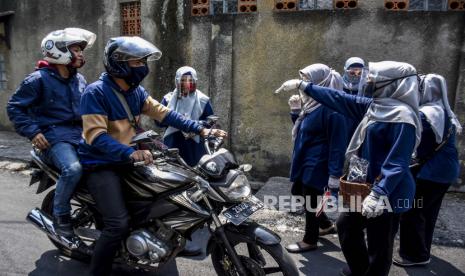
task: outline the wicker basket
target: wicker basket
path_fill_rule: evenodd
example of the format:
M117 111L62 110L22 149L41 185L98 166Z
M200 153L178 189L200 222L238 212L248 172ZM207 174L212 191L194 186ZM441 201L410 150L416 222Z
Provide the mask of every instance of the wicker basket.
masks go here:
M358 205L360 205L362 200L370 194L372 186L372 184L368 183L362 183L350 182L346 180L347 175L343 175L340 179L340 184L339 195L343 197L343 201L344 205L348 206L352 206L358 209L356 210L361 210ZM354 204L350 201L354 199L358 200Z

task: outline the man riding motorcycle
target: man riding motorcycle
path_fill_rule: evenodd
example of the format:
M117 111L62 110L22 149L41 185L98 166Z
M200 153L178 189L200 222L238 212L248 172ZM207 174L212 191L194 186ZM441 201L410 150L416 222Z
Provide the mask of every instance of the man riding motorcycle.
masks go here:
M83 121L83 134L84 140L80 143L79 154L85 170L84 181L88 186L90 192L96 203L104 224L101 235L96 244L91 263L91 275L109 275L115 254L122 240L129 230L129 216L125 205L121 188L121 175L124 166L118 166L131 161L149 164L154 160L149 150L137 150L129 146L131 138L140 130L139 123L140 115L144 114L162 123L190 133L199 134L204 137L210 135L224 137L228 134L222 130L205 128L194 121L186 119L179 114L163 106L152 98L143 87L139 85L149 72L147 62L159 59L162 53L151 43L139 37L117 37L109 40L105 48L104 61L106 72L102 74L99 80L89 85L82 96L81 103L81 113Z

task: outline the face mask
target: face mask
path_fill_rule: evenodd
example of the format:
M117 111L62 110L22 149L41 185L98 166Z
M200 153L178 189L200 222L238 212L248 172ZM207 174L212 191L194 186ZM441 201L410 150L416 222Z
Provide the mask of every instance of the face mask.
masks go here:
M148 66L140 66L138 67L130 67L131 72L130 76L126 77L125 80L130 87L134 88L138 86L148 74L149 73L149 69Z
M182 77L180 85L181 89L181 96L185 97L196 91L196 85L194 81L190 75L188 76L183 76L183 79Z

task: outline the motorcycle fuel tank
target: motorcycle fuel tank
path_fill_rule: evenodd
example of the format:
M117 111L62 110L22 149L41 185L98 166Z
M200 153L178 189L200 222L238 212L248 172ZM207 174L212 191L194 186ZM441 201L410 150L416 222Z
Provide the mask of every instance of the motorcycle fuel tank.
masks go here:
M193 173L177 166L165 163L161 164L155 164L144 166L134 168L131 172L127 173L124 178L128 188L132 190L131 192L135 193L140 197L153 197L153 193L158 194L170 190L182 187L191 183L196 175Z

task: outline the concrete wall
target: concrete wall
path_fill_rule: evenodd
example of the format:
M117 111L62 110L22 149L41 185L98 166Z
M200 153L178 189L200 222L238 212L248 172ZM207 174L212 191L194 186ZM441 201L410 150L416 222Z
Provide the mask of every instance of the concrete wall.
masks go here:
M230 132L229 145L240 161L254 163L254 177L263 178L278 175L287 176L292 146L290 135L291 123L288 113L287 100L290 94L272 95L273 91L285 80L298 77L297 71L307 65L318 62L327 64L340 72L347 57L359 56L369 61L393 60L410 62L422 73L434 72L444 75L448 81L451 102L457 99L456 110L461 120L465 123L465 98L463 94L465 87L465 12L418 12L398 13L384 11L382 0L369 0L359 1L359 9L348 11L305 11L286 13L276 13L272 11L274 4L273 0L258 0L259 13L192 18L186 0L142 0L142 36L154 42L164 52L161 60L151 65L152 73L143 85L158 99L173 88L175 70L182 65L190 65L198 70L200 80L198 88L211 96L215 110L222 118L221 125ZM94 81L102 71L101 56L108 37L120 35L119 1L78 1L24 0L14 1L0 0L0 11L14 10L12 46L8 59L9 78L8 91L0 91L0 102L3 106L14 89L28 72L32 70L34 63L40 56L39 44L42 37L51 30L72 26L87 28L97 33L98 37L96 46L87 52L88 63L82 71L89 81ZM0 109L0 127L7 128L11 127L7 119L5 109ZM465 151L464 139L460 137L459 142L462 158ZM60 9L49 9L57 3L60 2ZM32 18L44 18L39 21L31 23ZM146 127L152 125L150 121L145 120Z
M382 1L361 1L359 10L347 11L306 11L287 13L274 13L272 9L275 2L258 0L258 4L259 14L214 17L210 19L191 18L191 29L197 31L196 37L205 37L201 43L197 40L192 42L191 47L195 49L205 46L209 51L201 56L196 55L192 61L210 59L211 66L202 68L201 76L209 73L211 79L217 73L223 86L227 86L227 94L222 96L223 90L212 90L214 81L210 79L210 93L215 101L215 97L221 97L214 107L218 111L226 110L229 114L224 123L228 124L231 135L232 148L239 159L255 164L255 176L262 178L274 175L287 175L292 145L290 137L291 123L289 118L287 100L290 95L284 93L276 96L271 93L285 80L298 77L298 70L310 64L319 62L327 64L340 72L346 59L351 56L359 56L369 61L394 60L412 63L420 73L434 72L444 75L448 81L451 103L459 92L463 93L465 86L462 79L461 85L457 86L459 77L463 75L464 65L462 49L464 41L465 13L445 13L419 12L399 13L387 12L382 7ZM228 44L232 40L232 51L228 50L229 46L215 50L214 45ZM465 122L465 108L457 108L463 122ZM217 70L229 71L226 76L218 74ZM224 63L230 59L230 64Z

